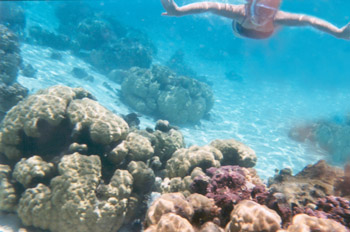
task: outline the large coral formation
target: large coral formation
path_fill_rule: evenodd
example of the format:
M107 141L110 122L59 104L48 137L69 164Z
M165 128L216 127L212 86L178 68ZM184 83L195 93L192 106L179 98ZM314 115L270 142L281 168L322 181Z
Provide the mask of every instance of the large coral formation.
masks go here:
M238 165L242 167L254 167L257 161L257 158L254 150L242 143L233 139L230 139L226 140L215 140L209 144L222 152L224 159L223 157L222 165Z
M229 223L224 230L227 232L242 232L240 231L249 232L275 232L281 228L281 219L278 214L274 211L268 208L253 201L245 200L237 204L231 214L231 219Z
M115 231L119 229L123 223L127 210L133 210L128 207L128 200L132 192L133 178L131 174L124 170L116 170L108 185L101 184L101 162L99 157L94 155L86 156L75 153L73 154L64 156L58 166L59 176L53 178L49 187L39 183L35 188L30 188L26 190L20 200L18 208L18 214L24 224L54 231ZM107 190L99 192L99 188Z
M153 66L151 69L131 68L128 75L124 78L122 85L122 94L124 102L140 112L156 116L170 121L174 123L194 123L199 121L203 116L209 112L213 105L213 94L209 86L196 80L182 76L177 76L168 68L160 66Z
M0 55L1 59L0 64L0 78L1 82L8 85L13 83L16 79L19 65L21 64L20 50L17 36L13 33L6 27L0 23Z
M0 151L6 155L8 159L17 160L26 153L29 153L28 147L24 147L28 141L28 138L36 139L41 139L40 143L55 135L54 128L59 126L63 122L67 123L68 118L72 124L65 129L70 130L75 126L75 135L79 134L84 129L88 130L90 138L93 142L105 145L114 142L118 141L125 137L128 129L126 122L97 103L87 98L88 97L92 98L91 94L80 88L73 89L68 87L60 86L56 86L43 90L39 91L35 94L30 96L11 109L7 114L2 123L0 129Z
M20 63L21 65L20 49L17 36L13 33L6 27L0 23L0 58L1 56L0 65L0 121L2 120L6 112L13 106L27 95L28 90L16 82L17 75ZM0 22L4 16L1 14L2 10L3 10L1 6L6 3L0 3Z

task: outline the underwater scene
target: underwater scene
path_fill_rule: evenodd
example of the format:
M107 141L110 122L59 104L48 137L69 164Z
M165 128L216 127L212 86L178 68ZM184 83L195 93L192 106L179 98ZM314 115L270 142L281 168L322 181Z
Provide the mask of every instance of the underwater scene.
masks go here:
M203 232L350 232L350 0L306 0L168 0L48 1L0 1L0 232L7 232Z

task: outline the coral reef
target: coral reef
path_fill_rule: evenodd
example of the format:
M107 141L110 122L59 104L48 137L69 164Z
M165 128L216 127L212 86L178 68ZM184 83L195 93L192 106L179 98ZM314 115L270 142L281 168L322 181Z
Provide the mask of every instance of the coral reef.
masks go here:
M254 167L257 161L257 157L254 150L242 143L233 139L230 139L226 140L215 140L209 144L221 151L223 155L223 159L221 163L223 165L238 165L242 167Z
M213 95L211 89L205 84L197 81L193 79L182 76L177 76L168 68L161 66L153 66L151 69L131 68L128 75L124 78L122 85L122 98L124 102L132 107L136 110L143 113L148 114L165 119L173 123L194 123L199 121L203 116L209 112L213 105Z
M0 23L0 58L1 56L0 67L1 72L0 75L0 79L2 83L9 85L15 82L17 75L19 66L21 63L20 50L17 36L13 33L6 27Z

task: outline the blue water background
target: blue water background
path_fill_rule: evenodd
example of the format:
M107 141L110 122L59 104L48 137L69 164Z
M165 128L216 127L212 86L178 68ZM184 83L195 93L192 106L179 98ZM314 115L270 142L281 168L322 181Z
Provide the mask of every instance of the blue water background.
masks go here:
M200 125L182 128L188 145L195 144L204 145L215 139L235 138L252 147L258 155L258 163L256 167L263 179L272 175L275 168L291 167L296 172L301 170L304 166L321 158L332 160L319 149L307 144L300 144L289 139L287 135L290 128L304 121L343 115L350 110L349 80L350 76L350 42L338 39L310 28L282 28L270 39L260 41L236 38L231 31L231 21L208 14L176 18L160 16L163 9L159 0L120 0L116 1L89 1L89 3L98 9L113 15L122 23L143 30L157 46L158 52L154 58L154 63L164 64L176 50L181 49L185 52L185 60L199 75L206 75L212 83L216 102L209 121L203 120ZM349 14L350 2L345 0L320 1L298 0L285 0L282 5L282 10L313 15L329 21L341 27L350 21ZM58 2L30 2L28 6L31 10L29 16L29 24L39 24L53 31L58 25L51 7ZM31 62L36 68L45 67L38 58L44 51L40 51L37 57L30 47L24 47L24 59ZM225 72L233 70L243 78L243 82L233 82L225 79ZM110 108L114 107L107 96L99 95L97 97L101 103ZM24 77L18 77L22 85L40 87ZM177 1L178 5L195 1ZM47 81L40 85L45 87L51 83ZM242 1L228 1L232 3L242 3ZM49 77L50 70L44 69ZM88 90L94 86L85 86ZM51 67L53 73L55 67Z

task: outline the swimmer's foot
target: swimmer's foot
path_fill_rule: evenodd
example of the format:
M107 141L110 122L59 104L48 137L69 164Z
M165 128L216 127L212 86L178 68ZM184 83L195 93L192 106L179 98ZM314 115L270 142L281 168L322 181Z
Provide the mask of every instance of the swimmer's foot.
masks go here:
M161 2L163 6L166 11L167 12L162 13L162 15L171 16L175 16L179 15L178 7L174 1L175 0L161 0Z
M350 23L347 24L347 25L342 28L341 29L340 38L342 38L346 40L350 40Z

